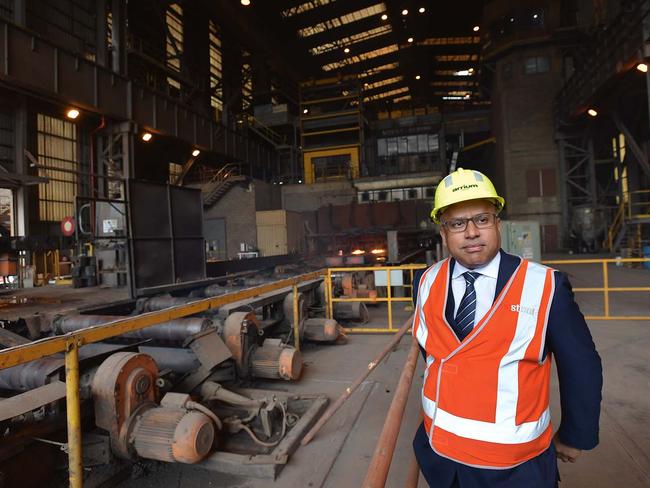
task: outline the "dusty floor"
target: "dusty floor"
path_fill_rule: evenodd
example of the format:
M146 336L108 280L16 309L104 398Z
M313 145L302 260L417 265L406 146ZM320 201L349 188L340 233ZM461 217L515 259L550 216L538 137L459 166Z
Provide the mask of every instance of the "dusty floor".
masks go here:
M404 339L398 347L370 377L309 445L298 449L275 482L219 474L187 466L156 464L151 466L149 472L120 484L120 488L176 487L180 488L201 486L243 488L277 487L282 488L322 487L327 488L352 488L361 486L409 347L408 339ZM576 464L561 464L562 487L577 488L598 488L617 487L638 488L650 486L650 325L648 321L614 320L610 321L590 320L589 325L603 362L605 378L601 420L600 445L593 451L584 453ZM309 347L304 351L306 366L303 379L294 385L279 383L261 386L294 391L324 393L334 400L390 339L386 335L351 335L348 345ZM410 442L419 421L418 391L421 385L423 364L420 360L386 487L402 488L412 454ZM610 304L612 315L650 315L649 292L624 294L615 291ZM610 266L610 286L650 286L650 270ZM599 287L602 279L599 266L564 266L575 287ZM578 300L586 315L602 314L602 293L578 293ZM555 425L559 424L560 413L557 386L554 381L553 413ZM396 323L400 323L409 313L399 309L396 313ZM376 319L372 326L379 326L383 319Z

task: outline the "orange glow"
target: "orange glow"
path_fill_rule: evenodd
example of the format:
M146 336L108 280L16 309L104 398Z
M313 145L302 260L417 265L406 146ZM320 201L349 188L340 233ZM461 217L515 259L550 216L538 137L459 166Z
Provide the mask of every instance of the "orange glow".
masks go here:
M371 253L376 255L379 254L383 254L387 251L384 249L379 248L371 250Z
M361 255L365 254L365 250L359 249L357 249L351 252L352 255Z

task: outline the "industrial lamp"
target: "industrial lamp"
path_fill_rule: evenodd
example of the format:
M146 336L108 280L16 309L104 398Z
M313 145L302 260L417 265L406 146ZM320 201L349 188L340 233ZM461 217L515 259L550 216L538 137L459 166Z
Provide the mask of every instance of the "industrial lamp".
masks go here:
M597 110L594 109L594 108L590 108L587 110L587 114L592 117L596 117L598 114Z
M80 114L79 110L78 110L74 108L70 108L66 113L66 115L68 118L73 120L77 118Z

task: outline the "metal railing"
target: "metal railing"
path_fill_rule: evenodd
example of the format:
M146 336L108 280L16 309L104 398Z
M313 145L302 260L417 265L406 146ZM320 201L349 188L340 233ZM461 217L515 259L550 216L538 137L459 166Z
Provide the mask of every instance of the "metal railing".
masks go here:
M413 277L415 270L427 268L426 264L414 264L412 265L390 266L362 267L350 267L328 268L325 279L327 310L327 318L333 318L333 314L334 303L354 302L371 303L387 303L388 323L388 328L372 328L356 327L352 329L346 329L347 332L360 333L394 333L398 331L393 325L393 302L407 302L412 303L412 298L413 294L412 289ZM382 272L386 274L386 285L381 285L386 287L386 297L361 298L351 297L333 297L332 276L335 273L353 273L356 272ZM396 285L391 284L391 276L395 271L402 272L408 271L410 276L408 283ZM393 296L392 288L396 286L402 287L410 290L409 296L399 297Z
M326 274L325 269L279 281L243 290L237 293L199 300L179 306L118 320L95 326L13 347L0 351L0 369L12 367L58 353L65 353L65 370L69 473L69 487L74 488L81 488L83 484L83 470L82 461L79 365L79 348L84 345L94 343L176 319L215 309L230 303L264 294L283 288L292 287L294 299L294 314L293 321L295 344L299 348L297 310L298 284L321 277Z
M650 218L650 189L646 190L637 190L629 192L629 198L627 202L627 218L631 220L638 219Z
M591 315L585 316L585 320L650 320L650 315L620 316L615 316L610 314L610 293L633 292L650 292L650 286L628 287L610 286L609 281L609 272L608 265L612 264L617 265L622 265L626 263L641 263L650 262L650 258L617 258L613 259L586 259L564 260L554 260L542 261L543 264L552 266L563 265L587 265L600 264L602 267L602 275L603 283L601 287L577 287L573 288L573 292L578 293L590 293L599 292L603 294L604 315Z

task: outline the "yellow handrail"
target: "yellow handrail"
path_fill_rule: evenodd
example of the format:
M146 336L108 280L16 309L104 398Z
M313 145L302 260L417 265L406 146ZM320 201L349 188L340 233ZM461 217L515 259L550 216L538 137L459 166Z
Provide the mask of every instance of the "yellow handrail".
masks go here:
M614 292L650 292L650 287L609 287L609 273L608 264L614 263L618 265L625 263L639 263L650 262L650 258L615 258L615 259L553 260L541 261L546 265L564 265L601 264L602 268L603 282L603 287L579 287L573 288L573 292L603 292L603 297L604 315L599 315L585 316L585 319L590 320L650 320L650 316L616 316L610 315L609 293Z
M411 264L409 265L390 266L356 267L346 267L328 268L325 280L327 299L327 318L333 318L333 304L339 302L386 303L388 311L388 328L372 328L356 327L352 329L345 329L345 333L395 333L398 329L393 328L393 321L392 312L393 302L412 302L413 290L412 283L414 270L427 268L427 264ZM361 298L334 298L332 292L332 273L345 273L358 272L360 271L366 272L373 271L384 271L388 274L386 283L387 293L387 297ZM391 272L396 270L409 271L411 278L411 284L399 286L412 290L410 296L404 297L396 297L392 296Z
M78 349L83 345L97 342L129 332L138 330L171 320L196 314L244 299L250 298L283 288L293 287L295 298L297 294L295 285L305 281L312 280L325 275L325 269L244 290L237 293L202 299L175 307L117 320L68 333L64 335L52 337L13 347L0 351L0 369L15 366L65 351L66 398L68 444L69 482L70 488L82 488L83 482L80 406L79 389L80 385Z

